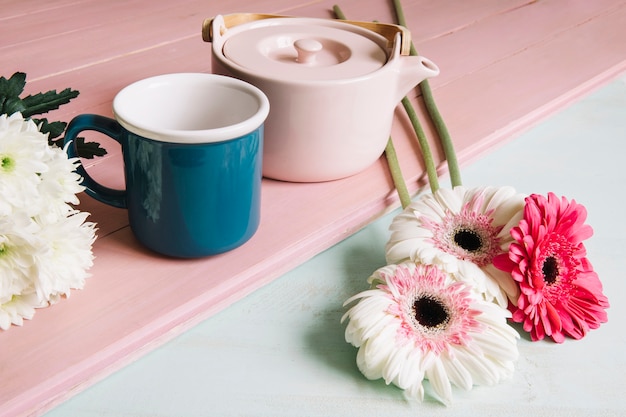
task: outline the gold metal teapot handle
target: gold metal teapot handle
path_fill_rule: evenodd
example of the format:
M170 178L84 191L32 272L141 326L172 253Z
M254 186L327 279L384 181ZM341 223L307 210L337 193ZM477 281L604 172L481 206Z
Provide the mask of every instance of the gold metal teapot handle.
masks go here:
M384 37L387 41L388 47L392 47L396 40L396 35L400 33L400 55L410 55L411 37L409 30L399 25L385 23L345 20L339 20L342 22L364 28L374 32ZM225 26L220 29L222 36L228 30L226 29L242 24L254 21L272 18L293 18L293 16L251 13L236 13L223 16ZM205 42L212 42L213 37L213 33L212 23L215 18L208 18L203 21L202 32L202 37Z

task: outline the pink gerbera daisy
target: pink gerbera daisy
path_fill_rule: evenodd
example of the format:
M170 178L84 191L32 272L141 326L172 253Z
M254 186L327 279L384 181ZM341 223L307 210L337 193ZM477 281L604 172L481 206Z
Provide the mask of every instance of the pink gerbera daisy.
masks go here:
M508 246L513 240L510 235L510 227L517 225L522 216L524 204L524 196L518 193L511 187L481 187L469 188L458 186L452 189L442 188L431 194L426 194L409 205L393 219L390 227L391 235L386 247L386 259L388 264L396 264L408 261L437 265L449 272L458 280L462 280L467 283L486 300L495 302L506 309L509 299L518 298L517 286L510 276L494 267L492 261L495 255L508 252Z
M466 283L457 281L447 272L435 265L425 265L408 262L400 265L389 265L376 271L369 280L373 287L348 299L345 304L360 300L347 311L342 320L350 319L345 332L346 341L358 347L357 364L362 373L369 379L383 378L387 384L392 383L406 391L410 397L420 400L424 398L423 380L428 380L436 396L446 405L452 401L452 385L468 390L475 384L492 385L512 375L515 361L518 355L517 344L518 334L507 323L510 312L494 303L479 298Z
M494 265L503 271L510 272L522 291L516 302L511 303L512 318L515 322L522 323L525 331L530 332L532 340L542 340L546 335L561 344L567 336L580 340L591 329L597 328L608 319L605 309L609 307L608 299L602 292L602 285L591 264L586 257L586 248L582 242L593 234L592 228L585 223L587 213L585 207L563 197L559 199L553 192L546 197L534 194L526 198L523 218L517 227L510 229L514 241L509 248L509 253L495 256Z

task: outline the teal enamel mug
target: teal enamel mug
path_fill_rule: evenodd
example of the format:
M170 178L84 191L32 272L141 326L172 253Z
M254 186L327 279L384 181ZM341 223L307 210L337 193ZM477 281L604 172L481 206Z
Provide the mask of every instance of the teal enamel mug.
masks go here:
M82 164L77 167L88 195L104 203L127 210L131 230L140 243L159 254L181 258L196 258L222 253L238 247L250 239L258 229L260 214L263 139L263 127L269 112L269 101L261 90L243 81L225 76L200 73L180 73L157 76L138 81L122 89L115 97L113 103L114 119L98 115L85 114L75 117L68 125L64 139L69 157L77 157L76 138L81 132L89 130L100 132L120 143L123 157L125 189L117 190L106 187L92 178Z

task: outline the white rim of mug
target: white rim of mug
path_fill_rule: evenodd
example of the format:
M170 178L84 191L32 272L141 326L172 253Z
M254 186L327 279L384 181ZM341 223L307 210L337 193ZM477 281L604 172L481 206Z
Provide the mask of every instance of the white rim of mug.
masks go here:
M196 144L222 142L238 138L247 135L260 127L266 121L270 108L269 99L260 89L245 81L228 76L204 73L170 73L147 78L132 83L120 90L113 100L113 111L115 118L120 125L130 132L149 139L164 142L190 144ZM237 89L247 93L256 98L259 103L258 111L252 116L241 122L219 128L191 130L164 129L155 129L117 110L119 100L123 98L124 94L132 89L163 80L168 80L174 78L192 79L197 78L217 80L221 85Z

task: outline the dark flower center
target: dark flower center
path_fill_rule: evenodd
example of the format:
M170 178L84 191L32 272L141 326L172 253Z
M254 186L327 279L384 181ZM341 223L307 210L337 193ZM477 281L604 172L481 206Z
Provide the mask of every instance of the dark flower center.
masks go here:
M546 283L550 285L555 283L559 275L559 270L557 261L555 257L551 256L545 259L543 263L542 270L543 276Z
M425 327L435 329L444 326L449 320L449 314L447 308L441 301L431 297L425 296L415 300L413 307L415 319L421 325Z
M475 252L482 248L482 242L480 236L473 230L465 229L461 229L456 231L454 235L454 242L459 246L465 250L469 252Z

